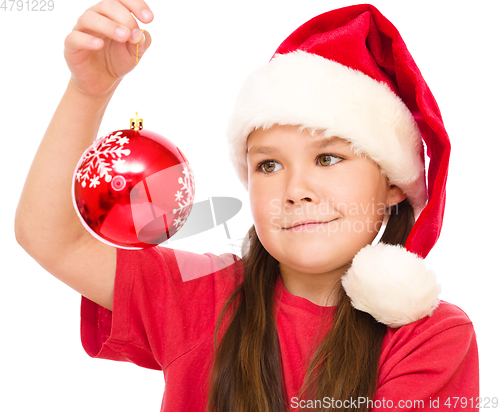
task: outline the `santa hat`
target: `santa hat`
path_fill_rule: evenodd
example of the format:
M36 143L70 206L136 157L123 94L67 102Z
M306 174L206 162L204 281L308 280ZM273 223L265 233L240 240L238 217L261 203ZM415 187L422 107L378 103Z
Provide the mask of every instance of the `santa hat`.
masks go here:
M377 163L390 182L403 190L414 210L416 221L404 247L382 244L365 246L354 258L351 267L342 279L342 283L355 308L369 313L377 320L391 327L398 327L431 315L438 304L439 286L433 272L427 269L423 260L435 244L441 231L445 202L445 187L449 165L450 143L436 102L398 31L376 8L370 5L357 5L327 12L312 19L297 29L280 45L271 61L251 74L241 90L229 122L228 137L231 158L239 178L248 190L246 154L248 135L257 128L268 128L274 125L299 125L311 130L322 130L326 137L339 137L349 142L356 153L367 155ZM428 178L426 183L424 141L429 159Z

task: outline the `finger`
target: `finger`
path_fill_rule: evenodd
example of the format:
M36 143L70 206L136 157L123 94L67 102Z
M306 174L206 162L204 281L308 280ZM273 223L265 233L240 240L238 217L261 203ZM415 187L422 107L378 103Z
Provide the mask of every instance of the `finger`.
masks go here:
M100 37L104 36L119 42L125 42L130 38L131 30L126 26L124 26L98 13L93 10L89 9L79 18L75 27L74 30L92 35L95 37Z
M103 40L89 34L78 31L72 31L66 38L64 44L65 52L69 54L73 54L81 50L98 50L102 48L104 44Z
M129 11L133 13L137 19L144 23L149 23L155 18L151 10L145 1L141 0L119 0L122 5L126 7Z
M132 32L134 29L138 29L138 25L136 19L132 15L130 10L125 6L117 0L104 0L89 9L117 23L122 27L127 28ZM135 36L136 43L140 40L140 36Z
M127 27L131 30L137 27L137 22L132 15L132 13L142 22L148 23L152 21L154 17L151 11L145 2L134 0L104 0L92 7L90 9L119 23L122 25Z

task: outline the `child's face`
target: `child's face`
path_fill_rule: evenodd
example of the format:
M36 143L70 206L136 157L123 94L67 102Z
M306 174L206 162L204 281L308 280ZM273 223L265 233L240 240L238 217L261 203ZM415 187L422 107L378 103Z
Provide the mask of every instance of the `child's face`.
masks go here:
M398 187L389 185L387 178L382 174L377 164L369 158L354 154L349 143L337 138L325 139L320 132L313 136L308 130L299 131L296 126L275 126L267 130L259 129L251 133L247 141L248 153L248 177L250 202L256 230L260 240L268 252L284 266L303 273L326 273L342 267L349 263L360 249L373 241L382 225L385 209L403 200L406 196ZM290 227L310 220L317 223L296 226L294 230ZM271 152L259 153L258 148L271 147ZM318 147L329 141L333 142L332 146Z

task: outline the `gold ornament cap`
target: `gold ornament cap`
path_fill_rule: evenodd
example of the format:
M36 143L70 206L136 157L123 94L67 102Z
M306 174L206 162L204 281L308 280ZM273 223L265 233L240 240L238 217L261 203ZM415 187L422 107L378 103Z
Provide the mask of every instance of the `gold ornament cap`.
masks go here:
M135 118L130 119L130 129L135 131L142 130L143 128L143 120L142 118L138 118L138 112L136 112L136 114Z

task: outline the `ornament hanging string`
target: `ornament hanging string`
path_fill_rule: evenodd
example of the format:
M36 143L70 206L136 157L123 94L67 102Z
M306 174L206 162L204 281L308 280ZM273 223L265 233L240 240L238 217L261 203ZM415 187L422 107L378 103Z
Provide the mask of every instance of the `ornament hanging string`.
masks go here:
M135 130L136 131L142 129L143 125L143 120L139 118L138 117L138 112L136 112L136 114L135 118L130 120L130 128ZM138 65L139 59L139 46L140 40L136 45L136 66ZM142 34L144 31L142 28L141 30Z

